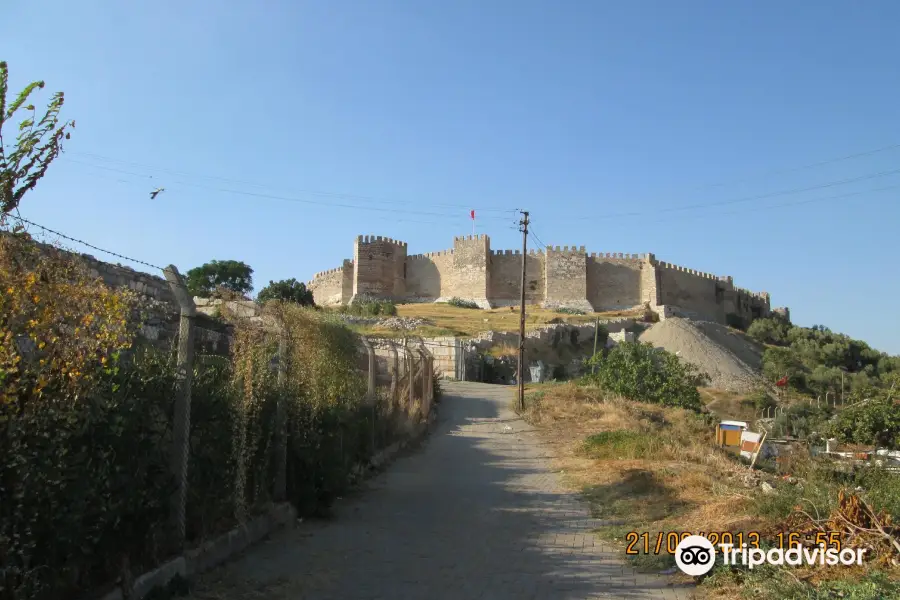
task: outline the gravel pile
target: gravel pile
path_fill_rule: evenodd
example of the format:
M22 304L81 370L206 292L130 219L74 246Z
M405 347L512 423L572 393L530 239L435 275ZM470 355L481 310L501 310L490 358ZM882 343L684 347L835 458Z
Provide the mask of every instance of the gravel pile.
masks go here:
M399 330L413 330L419 327L424 326L431 325L430 321L419 318L397 317L361 317L350 315L341 315L342 319L349 324L366 325L375 325L390 329Z
M717 323L676 318L670 318L653 325L640 335L639 340L676 354L683 360L694 364L710 378L710 387L737 392L748 392L759 386L762 382L759 372L761 365L762 348L747 337Z
M395 317L391 317L381 320L378 324L383 327L391 329L402 330L411 330L431 324L430 322L424 319L418 318Z

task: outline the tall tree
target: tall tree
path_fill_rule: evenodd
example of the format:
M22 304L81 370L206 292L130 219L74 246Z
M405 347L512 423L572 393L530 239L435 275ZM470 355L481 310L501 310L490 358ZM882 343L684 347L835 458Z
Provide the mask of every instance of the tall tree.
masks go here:
M305 283L299 282L292 277L291 279L278 281L279 282L272 281L258 293L257 300L260 302L265 302L269 300L279 300L298 303L302 306L314 306L314 301L312 292L306 287Z
M211 297L217 289L222 288L236 294L246 295L253 289L252 278L253 269L245 263L233 260L215 260L189 270L186 275L186 284L189 290L193 295L201 297Z
M32 189L45 174L49 166L62 150L62 141L70 137L69 129L75 127L75 121L59 122L59 117L64 101L64 92L54 92L43 116L38 118L35 106L27 101L35 90L44 88L44 81L36 81L29 84L10 102L8 98L8 64L0 60L0 220L8 213L16 209L25 193ZM21 109L26 113L19 126L14 142L8 128L4 132L4 128Z

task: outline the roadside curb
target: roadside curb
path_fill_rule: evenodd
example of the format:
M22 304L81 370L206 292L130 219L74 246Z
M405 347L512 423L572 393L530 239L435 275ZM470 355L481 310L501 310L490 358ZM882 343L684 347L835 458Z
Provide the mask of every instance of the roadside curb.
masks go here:
M154 589L167 586L175 577L189 578L221 564L272 533L296 521L296 511L290 503L285 502L270 506L267 512L248 521L198 547L194 548L135 579L131 596L132 600L141 600ZM100 600L124 600L125 596L120 586L103 596Z

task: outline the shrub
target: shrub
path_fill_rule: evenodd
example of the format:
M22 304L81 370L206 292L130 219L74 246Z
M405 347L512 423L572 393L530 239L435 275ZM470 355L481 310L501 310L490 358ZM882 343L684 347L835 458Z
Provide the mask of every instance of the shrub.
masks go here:
M784 320L779 318L764 318L754 320L749 326L746 331L749 336L761 343L783 345L788 343L788 332L791 328L790 324Z
M356 299L348 305L339 307L336 311L342 314L348 314L358 316L393 316L397 314L396 304L388 300L366 299Z
M480 308L476 302L467 300L457 297L451 297L447 302L449 305L454 306L459 308L476 309Z
M811 441L813 434L821 435L825 429L827 420L831 414L832 408L825 406L818 406L811 404L804 403L792 405L777 417L774 425L775 431L782 435L792 436L797 438Z
M257 297L257 301L262 303L271 300L278 300L297 303L302 306L314 306L314 301L312 291L308 290L304 282L298 282L296 279L292 278L288 280L272 281L260 291Z
M650 344L637 342L625 342L617 345L607 353L599 352L587 363L596 368L596 373L585 376L585 382L596 384L609 391L634 400L699 410L702 405L697 387L705 378L699 374L694 366L680 361L676 355L663 350L656 350Z
M851 406L840 411L832 422L828 423L827 429L828 434L844 442L871 445L892 449L900 449L900 405L885 397L873 399L857 406Z
M561 314L578 315L582 315L587 314L582 310L578 309L569 307L560 307L555 310L555 312Z

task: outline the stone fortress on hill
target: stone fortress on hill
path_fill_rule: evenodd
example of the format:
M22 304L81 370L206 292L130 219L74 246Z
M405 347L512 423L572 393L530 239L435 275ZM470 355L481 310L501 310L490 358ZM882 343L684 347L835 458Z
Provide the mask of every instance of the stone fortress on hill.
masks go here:
M653 254L587 253L584 246L547 246L545 251L530 251L526 257L526 304L538 304L550 308L571 308L592 312L632 309L647 306L663 317L682 316L726 323L733 314L747 323L776 311L789 319L788 308L771 309L768 292L753 292L734 286L732 276L718 276L658 261ZM313 293L316 304L325 306L347 304L358 298L388 299L398 303L443 302L455 297L474 302L482 309L518 305L520 300L522 256L519 250L492 250L488 235L455 236L452 249L424 254L408 255L406 243L380 236L358 236L354 242L353 259L345 259L341 267L317 273L308 284Z

